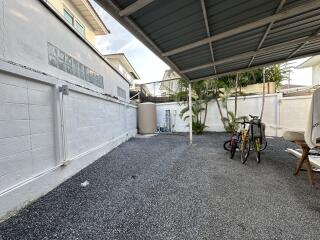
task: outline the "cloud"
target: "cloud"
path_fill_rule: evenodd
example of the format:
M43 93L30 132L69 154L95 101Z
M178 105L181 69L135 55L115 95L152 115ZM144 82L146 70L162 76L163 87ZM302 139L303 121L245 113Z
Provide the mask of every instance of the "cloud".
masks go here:
M141 83L158 81L162 80L163 75L165 70L169 68L165 63L146 47L111 16L105 11L97 4L92 0L90 1L101 18L111 33L105 36L97 36L97 47L99 51L103 54L118 53L125 53L125 54L137 72L141 79L140 81Z
M108 54L112 52L111 48L111 44L109 40L108 39L98 38L97 38L96 42L98 50L103 54Z
M124 52L129 50L130 51L143 47L143 46L136 38L132 38L130 41L130 42L127 43L118 50L118 52Z

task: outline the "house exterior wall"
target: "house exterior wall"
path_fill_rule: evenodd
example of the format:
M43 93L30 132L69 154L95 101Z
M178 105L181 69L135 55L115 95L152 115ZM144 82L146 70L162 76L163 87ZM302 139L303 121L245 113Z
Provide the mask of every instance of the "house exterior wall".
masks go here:
M63 17L64 11L65 6L73 15L75 17L85 26L85 38L94 46L96 46L96 37L93 29L92 28L85 19L74 7L68 0L48 0L49 5L50 3Z
M0 13L0 22L4 23L6 27L0 29L5 33L0 35L0 186L0 220L13 214L20 208L48 192L85 167L120 144L136 134L136 106L129 103L129 84L123 77L110 66L92 49L63 24L43 5L38 0L18 1L0 0L0 6L5 8ZM52 43L82 63L103 76L104 82L104 88L100 88L92 84L50 65L48 61L48 43ZM117 90L120 86L125 92L126 98L117 99ZM66 84L69 88L69 94L62 96L59 88Z
M125 66L122 65L121 61L120 61L117 59L108 58L108 61L123 75L133 86L134 82L133 79L129 71L127 70L126 70Z
M113 96L117 96L117 86L125 90L127 95L126 99L129 100L129 84L114 68L107 64L103 57L98 55L96 51L91 48L74 33L42 4L38 0L16 1L0 0L0 3L4 1L6 3L0 6L5 6L5 10L0 12L0 20L4 22L6 27L3 29L4 33L0 42L0 58L9 60L54 76L59 78L66 79L70 82L98 92L105 93ZM102 89L48 64L48 43L52 44L78 61L89 68L102 75L105 83Z
M277 136L281 137L285 131L304 131L307 122L307 117L311 100L311 96L284 97L280 94L268 94L265 98L265 103L263 117L263 122L266 123L266 135L271 136ZM165 126L165 111L170 109L172 128L174 132L188 132L187 122L182 120L179 115L182 108L186 107L183 103L172 102L168 103L162 103L156 104L157 116L157 126L161 127ZM238 97L238 111L237 116L260 115L262 104L262 95L255 95L257 96ZM208 107L206 126L207 125L206 131L224 132L224 128L220 116L219 110L216 101L210 101ZM234 98L229 98L228 103L229 112L234 110ZM223 115L226 116L226 111L222 108ZM221 101L220 104L222 106Z

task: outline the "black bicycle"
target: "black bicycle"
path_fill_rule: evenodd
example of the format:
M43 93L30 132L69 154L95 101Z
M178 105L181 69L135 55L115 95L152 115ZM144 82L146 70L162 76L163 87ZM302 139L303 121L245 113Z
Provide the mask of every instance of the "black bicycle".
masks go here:
M240 151L241 161L244 164L249 156L250 150L254 150L256 154L256 159L259 164L260 162L260 152L266 149L267 145L266 137L264 133L265 129L265 124L262 123L258 116L248 115L252 118L249 122L244 119L240 122L236 122L242 125L238 132L234 132L229 140L225 141L224 145L224 149L230 152L230 158L233 158L237 149L241 150ZM246 125L249 125L247 129Z
M265 150L267 146L267 143L265 135L265 124L262 123L260 118L257 116L248 115L252 118L251 119L248 123L249 124L248 128L243 131L242 130L241 138L239 146L241 155L241 162L244 164L247 160L249 156L251 150L253 150L255 153L257 163L260 163L261 159L260 154L261 156L261 151Z

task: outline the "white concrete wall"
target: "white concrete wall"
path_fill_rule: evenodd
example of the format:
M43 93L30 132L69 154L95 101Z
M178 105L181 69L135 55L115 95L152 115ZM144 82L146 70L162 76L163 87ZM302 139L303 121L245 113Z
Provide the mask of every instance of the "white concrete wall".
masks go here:
M0 219L11 214L15 210L46 193L112 149L136 134L136 106L121 101L90 90L79 87L57 78L41 74L0 60ZM57 87L68 84L71 92L63 98ZM70 163L66 166L60 166L64 162ZM65 147L62 146L65 139Z
M301 96L297 97L290 97L282 98L280 102L280 116L281 134L285 131L289 130L290 131L304 131L305 127L307 123L307 118L309 111L311 100L311 96Z
M263 122L266 123L266 134L269 136L282 136L283 132L287 130L296 130L303 131L306 125L307 116L311 99L311 96L297 97L284 97L280 94L270 94L265 96L265 105L263 117ZM173 102L174 103L162 103L156 104L157 114L157 126L164 126L165 122L165 110L171 110L171 121L173 125L173 131L178 132L188 132L187 122L184 122L179 116L181 110L185 105ZM262 103L262 96L256 95L257 96L238 97L238 112L237 116L260 115ZM217 105L215 101L211 101L209 104L208 109L206 125L207 125L206 131L215 131L220 132L224 131ZM228 103L228 107L230 111L234 111L234 98L229 98ZM225 110L223 109L224 114L225 116Z
M20 1L16 0L0 0L0 176L0 220L9 216L26 204L45 194L82 169L137 133L136 106L129 104L129 84L124 78L104 61L100 56L56 18L52 13L37 0ZM48 42L53 44L104 77L104 90L48 64ZM127 95L126 99L116 99L118 86L125 90ZM70 94L63 97L59 89L62 85L69 85Z
M160 103L156 104L157 120L157 127L164 127L165 125L165 112L166 110L170 110L171 118L171 127L173 132L186 132L188 131L187 122L185 122L179 117L180 111L186 106L182 104L184 103L169 102L167 103Z
M65 25L42 4L37 0L17 1L19 0L0 0L0 58L12 61L46 73L62 79L66 79L70 82L102 93L106 93L110 95L117 96L117 86L123 88L127 93L127 99L129 99L129 85L127 81L109 65L93 50ZM48 42L52 44L71 56L86 66L103 76L104 80L104 90L48 64Z
M312 67L312 85L319 85L320 83L320 64L318 65L316 65Z

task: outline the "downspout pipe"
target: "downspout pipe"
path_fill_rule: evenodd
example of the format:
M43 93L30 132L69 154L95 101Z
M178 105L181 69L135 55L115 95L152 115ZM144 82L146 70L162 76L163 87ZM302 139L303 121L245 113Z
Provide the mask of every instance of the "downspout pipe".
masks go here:
M69 95L69 89L68 85L61 85L63 86L59 87L59 91L61 94L60 110L61 122L61 126L62 144L62 154L63 158L62 160L62 164L66 165L68 164L67 155L67 148L66 123L65 115L64 102L64 97L65 95Z
M188 93L189 97L188 95L189 101L188 100L189 105L189 144L191 145L193 140L192 129L192 93L191 84L189 81L188 90L189 90Z
M261 121L262 121L264 111L265 99L265 79L266 81L265 76L265 66L263 69L263 90L262 101L262 105L260 117Z

